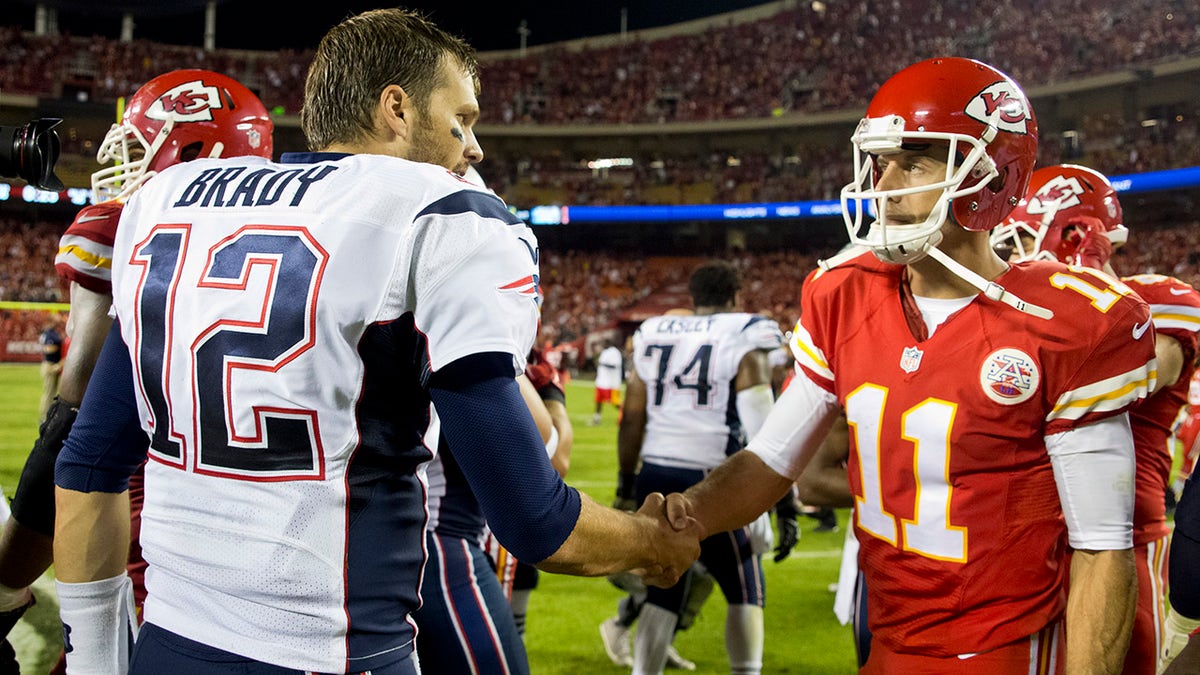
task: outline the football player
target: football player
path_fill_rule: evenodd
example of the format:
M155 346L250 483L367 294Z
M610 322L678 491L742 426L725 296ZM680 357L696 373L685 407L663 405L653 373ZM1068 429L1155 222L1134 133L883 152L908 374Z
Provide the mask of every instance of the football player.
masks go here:
M843 412L850 431L848 469L872 641L863 673L1119 673L1128 642L1136 595L1132 534L1134 453L1127 412L1155 387L1154 338L1148 305L1134 294L1122 294L1107 275L1054 262L1006 263L990 246L988 232L1002 221L1024 195L1037 157L1037 122L1027 97L1010 76L972 59L947 57L924 60L898 71L879 88L851 139L855 150L854 180L842 190L844 217L854 249L822 263L802 286L802 313L791 344L800 369L750 444L669 505L673 513L694 515L709 532L735 529L754 519L792 486Z
M113 249L114 329L106 340L78 417L56 466L58 508L54 558L57 580L81 585L90 597L63 621L72 638L87 633L87 650L118 669L112 617L127 583L121 556L128 475L145 462L141 543L148 565L145 609L129 673L198 672L220 668L262 674L284 670L412 675L420 671L413 621L426 554L426 505L422 466L431 459L430 405L494 533L515 555L549 571L591 576L639 568L651 583L670 585L699 553L697 527L676 531L665 519L667 500L660 494L634 515L603 507L561 482L516 383L534 338L539 309L537 240L499 198L461 178L483 155L472 128L479 116L475 51L415 12L393 7L351 15L324 34L308 71L301 121L311 153L285 153L278 163L255 157L194 160L162 171L125 204ZM149 454L116 451L106 440L136 433L151 436Z
M798 496L803 503L830 508L854 508L854 497L849 488L846 471L849 451L849 429L844 415L839 415L830 432L797 480ZM849 527L845 535L834 603L834 613L842 625L852 625L858 668L864 666L870 654L871 636L867 620L865 582L857 563L858 543L854 534L854 527Z
M621 392L620 388L625 378L624 357L620 348L612 338L607 338L604 343L604 348L596 357L595 395L594 399L595 405L594 414L588 425L595 426L601 423L604 403L611 404L620 411L621 405Z
M747 437L758 430L774 400L768 353L783 343L779 325L764 316L735 311L740 281L736 268L726 261L713 261L694 269L688 285L695 311L692 315L666 314L645 320L633 335L632 362L618 434L620 474L626 490L636 472L635 496L638 503L654 492L679 492L701 481L706 473L744 445ZM764 585L761 558L771 545L769 514L774 503L765 506L753 523L758 535L745 526L703 540L700 561L722 590L727 602L726 647L731 673L761 673L764 635L763 622ZM694 567L674 587L648 589L637 618L633 651L634 675L661 673L667 664L668 652L688 599L689 577L695 573Z
M72 343L63 360L59 388L24 467L13 503L14 517L6 524L0 550L0 585L24 589L51 565L55 512L53 472L55 461L73 424L103 342L110 329L112 247L119 217L127 199L160 170L199 157L250 155L271 158L273 146L273 123L259 99L244 85L220 73L201 70L177 70L153 78L132 95L119 123L114 124L98 148L97 159L104 167L92 175L94 203L81 209L61 239L55 264L58 275L69 282L70 302L67 331ZM130 552L129 569L139 609L144 598L143 567L136 543L141 489L140 471L131 484L133 545Z
M1200 293L1179 279L1154 273L1120 277L1120 283L1109 283L1110 293L1124 294L1135 293L1150 305L1158 376L1148 399L1129 412L1137 460L1134 520L1134 549L1138 573L1138 607L1123 672L1128 675L1153 672L1163 642L1167 555L1170 530L1165 513L1173 458L1168 442L1172 427L1184 405L1195 362L1200 331ZM1104 175L1088 167L1066 164L1040 168L1034 172L1026 195L1003 225L992 232L993 246L1012 245L1013 260L1052 259L1080 268L1098 269L1117 279L1111 260L1112 251L1123 245L1129 236L1116 190ZM1099 295L1094 300L1100 308L1111 304L1111 296Z

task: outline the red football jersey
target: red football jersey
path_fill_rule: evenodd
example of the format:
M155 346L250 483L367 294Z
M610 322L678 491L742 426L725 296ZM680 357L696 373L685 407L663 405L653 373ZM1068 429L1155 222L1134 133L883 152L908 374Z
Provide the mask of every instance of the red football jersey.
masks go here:
M116 230L124 202L109 201L83 207L60 240L60 246L54 263L59 276L71 282L75 282L96 293L111 294L112 249Z
M1183 455L1178 474L1178 479L1185 479L1192 474L1200 453L1200 368L1193 372L1187 395L1187 407L1181 413L1177 426L1174 430L1174 435L1180 446L1180 451Z
M563 393L564 389L557 369L547 361L541 349L534 347L529 354L524 373L538 391L547 386L552 386Z
M1173 458L1169 442L1172 427L1186 402L1200 333L1200 293L1186 283L1171 277L1147 274L1128 277L1122 279L1149 304L1156 333L1167 335L1177 340L1182 349L1184 367L1179 378L1172 386L1164 388L1131 411L1130 417L1137 456L1135 519L1135 544L1141 544L1167 536L1170 531L1166 521L1165 492L1168 488Z
M1122 413L1146 395L1153 378L1154 340L1148 305L1124 285L1100 273L1043 261L1014 265L996 281L1022 299L1054 311L1054 320L1040 319L979 295L948 318L929 339L918 339L910 327L924 325L901 298L905 267L885 264L867 253L830 271L811 273L803 288L801 318L794 335L797 363L809 379L838 396L852 429L848 472L856 503L855 524L868 595L868 615L873 636L895 651L947 656L987 651L1037 632L1064 612L1068 554L1067 530L1044 437Z

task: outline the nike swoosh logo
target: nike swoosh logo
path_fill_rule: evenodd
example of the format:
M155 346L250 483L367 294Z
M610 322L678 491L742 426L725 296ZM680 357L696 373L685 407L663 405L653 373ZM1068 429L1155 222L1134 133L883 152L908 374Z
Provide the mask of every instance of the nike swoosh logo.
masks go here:
M1186 295L1192 292L1192 289L1188 289L1170 288L1169 291L1174 295L1183 296L1181 295Z
M1132 335L1135 340L1140 340L1147 331L1153 322L1148 319L1144 324L1138 325L1136 322L1132 330Z
M97 216L83 216L76 219L75 223L81 223L94 221L101 220L106 220L110 217L106 215L101 215Z

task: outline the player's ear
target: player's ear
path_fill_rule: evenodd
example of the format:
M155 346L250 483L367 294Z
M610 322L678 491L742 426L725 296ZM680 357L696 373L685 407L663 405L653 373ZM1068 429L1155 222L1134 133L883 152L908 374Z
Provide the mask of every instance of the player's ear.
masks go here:
M383 89L380 96L379 113L385 126L397 137L408 142L414 126L415 105L412 98L400 85L392 84Z

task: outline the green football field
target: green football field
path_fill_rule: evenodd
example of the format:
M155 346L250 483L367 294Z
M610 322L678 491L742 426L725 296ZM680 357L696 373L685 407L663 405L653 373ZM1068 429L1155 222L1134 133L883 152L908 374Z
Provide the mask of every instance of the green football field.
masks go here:
M763 672L814 675L855 673L851 628L839 625L832 612L833 592L844 534L815 532L816 521L801 516L802 538L791 558L777 564L766 558L766 641ZM603 578L577 578L543 573L529 605L526 640L534 675L627 673L627 669L612 665L605 654L597 632L599 623L614 614L622 593ZM592 411L591 381L575 381L568 385L567 397L575 429L575 440L568 482L603 503L612 503L616 476L616 412L606 408L601 426L588 426ZM40 387L37 365L0 364L0 487L11 498L23 461L36 435L37 403ZM15 628L11 637L26 675L44 675L56 660L61 644L51 575L47 573L35 588L39 602ZM728 672L724 652L724 599L715 591L692 628L678 635L675 644L682 655L696 662L700 673Z

